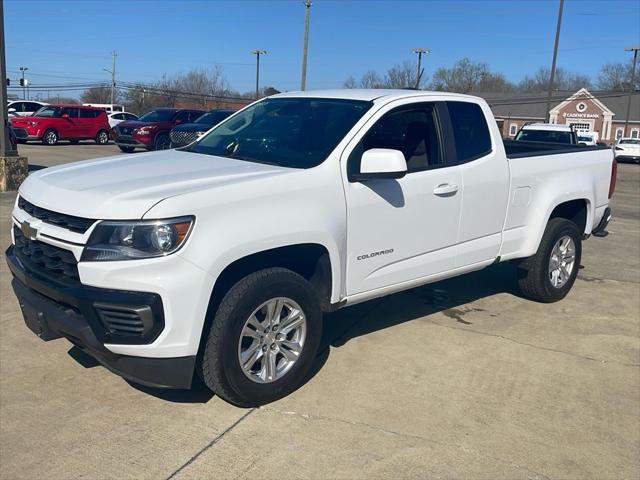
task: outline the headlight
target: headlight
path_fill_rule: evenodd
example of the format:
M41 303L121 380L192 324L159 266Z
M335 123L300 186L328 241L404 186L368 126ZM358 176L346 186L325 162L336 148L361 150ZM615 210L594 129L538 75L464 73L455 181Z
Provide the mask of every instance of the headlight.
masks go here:
M36 121L31 121L27 123L29 124L28 125L32 126L36 126L40 123Z
M180 217L175 219L131 221L104 221L98 224L92 233L82 254L81 261L105 261L128 260L166 256L178 250L186 240L194 222L194 217Z

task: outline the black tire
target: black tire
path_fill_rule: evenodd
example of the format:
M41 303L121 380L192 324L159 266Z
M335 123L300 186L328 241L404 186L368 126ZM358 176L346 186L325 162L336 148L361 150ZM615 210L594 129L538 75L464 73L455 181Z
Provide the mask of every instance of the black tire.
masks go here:
M100 130L96 135L95 139L94 139L96 144L100 145L104 145L108 144L109 140L109 135L108 131L104 130Z
M135 149L135 147L133 147L119 146L119 148L122 152L127 153L133 153Z
M228 402L241 407L252 407L270 403L291 393L303 383L317 354L322 334L322 315L319 299L309 283L301 276L289 270L281 268L268 268L246 276L232 287L224 296L218 308L209 331L204 333L207 337L200 365L200 375L206 385L216 394ZM248 378L243 371L238 356L238 346L243 328L251 313L265 302L276 297L287 297L297 303L302 309L307 322L307 329L304 345L298 359L289 370L281 378L269 383L258 383Z
M45 145L53 145L57 144L59 139L58 135L56 131L52 129L47 129L43 135L42 139L42 143Z
M160 134L156 136L154 144L154 150L163 150L170 149L171 142L169 136L166 134Z
M550 303L558 301L565 297L571 289L577 276L581 259L581 241L582 235L575 223L563 218L552 218L547 225L536 254L522 261L518 267L518 280L521 291L528 298L545 303ZM575 245L575 257L573 267L566 283L559 287L554 286L551 281L549 270L553 248L560 239L565 236L569 236Z

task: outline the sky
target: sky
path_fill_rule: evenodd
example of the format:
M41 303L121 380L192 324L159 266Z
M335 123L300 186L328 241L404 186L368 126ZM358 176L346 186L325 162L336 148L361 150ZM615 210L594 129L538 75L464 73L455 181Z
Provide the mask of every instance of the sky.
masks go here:
M250 53L253 49L265 49L268 54L261 58L261 86L272 86L282 91L299 89L304 25L304 6L302 0L108 0L4 0L5 34L8 77L18 81L20 65L29 67L27 75L32 86L38 85L110 80L111 51L117 51L116 80L151 82L166 74L184 73L193 68L210 68L218 64L232 88L241 92L253 90L255 82L255 56ZM559 0L510 1L458 0L313 0L310 23L307 89L339 88L350 74L357 78L371 68L381 73L403 60L416 61L412 48L428 48L432 51L423 64L427 81L436 67L449 66L462 57L488 63L493 70L516 82L539 67L550 66ZM628 61L632 55L623 48L640 44L640 0L565 0L558 58L558 66L595 77L603 63Z

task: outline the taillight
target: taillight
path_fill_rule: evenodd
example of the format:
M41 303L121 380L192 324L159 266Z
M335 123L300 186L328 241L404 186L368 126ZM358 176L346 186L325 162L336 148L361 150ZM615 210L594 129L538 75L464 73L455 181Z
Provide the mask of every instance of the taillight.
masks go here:
M610 184L608 198L611 199L615 191L617 178L617 162L614 158L612 165Z

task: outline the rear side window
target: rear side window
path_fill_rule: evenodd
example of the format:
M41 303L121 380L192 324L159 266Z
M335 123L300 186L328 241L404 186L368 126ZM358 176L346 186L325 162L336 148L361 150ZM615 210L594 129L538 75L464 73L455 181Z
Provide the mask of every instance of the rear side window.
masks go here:
M79 110L78 108L68 107L64 107L62 111L62 115L67 115L71 118L78 118L79 114Z
M455 143L457 160L458 163L465 163L481 157L491 152L491 142L490 135L485 116L480 106L474 103L460 102L446 102L448 109Z
M85 109L80 109L80 118L96 118L101 112L97 110Z

